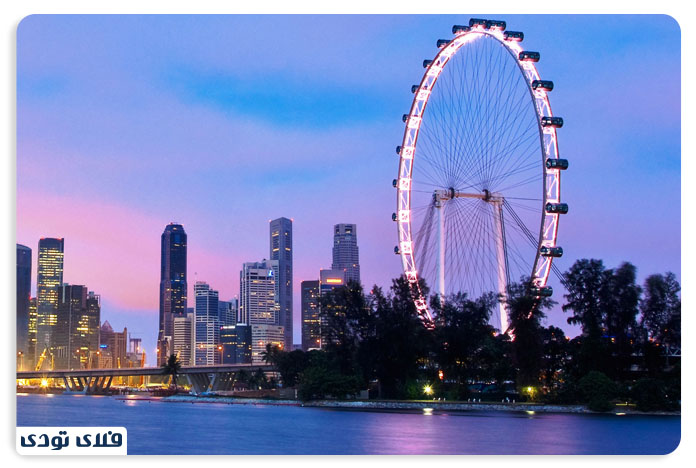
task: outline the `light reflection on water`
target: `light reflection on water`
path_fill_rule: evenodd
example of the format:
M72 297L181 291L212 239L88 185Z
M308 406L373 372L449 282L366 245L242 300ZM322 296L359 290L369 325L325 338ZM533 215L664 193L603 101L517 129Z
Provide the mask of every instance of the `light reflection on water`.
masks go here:
M92 396L80 398L76 395L23 395L17 398L18 426L125 426L128 430L128 454L494 454L665 454L675 449L680 439L680 417L598 415L486 412L442 413L435 410L428 416L421 410L411 412L355 411L286 406L170 403Z

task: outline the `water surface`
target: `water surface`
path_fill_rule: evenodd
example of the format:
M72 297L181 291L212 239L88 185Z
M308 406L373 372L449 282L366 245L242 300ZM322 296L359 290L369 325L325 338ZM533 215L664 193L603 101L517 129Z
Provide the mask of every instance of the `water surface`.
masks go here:
M153 401L119 400L114 397L75 395L17 395L17 426L123 426L128 429L128 454L665 454L674 450L680 441L680 416L633 416L570 414L561 413L463 412L424 414L420 412L405 413L343 410L289 406L174 403Z

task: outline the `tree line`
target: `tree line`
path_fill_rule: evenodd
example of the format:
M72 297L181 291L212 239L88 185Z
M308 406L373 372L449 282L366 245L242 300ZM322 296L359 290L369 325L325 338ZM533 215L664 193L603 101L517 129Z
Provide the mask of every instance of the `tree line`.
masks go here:
M437 295L430 300L436 328L428 331L418 319L408 282L402 277L393 280L388 292L376 286L366 293L358 282L334 289L321 298L321 334L324 345L322 350L288 352L268 347L264 359L277 367L283 386L297 388L301 399L348 398L369 387L372 396L389 399L443 398L448 400L531 401L565 404L587 404L592 410L610 410L616 401L632 403L642 410L667 410L679 408L680 397L680 360L679 356L681 312L680 286L673 273L650 275L641 287L636 281L636 267L626 261L616 268L606 268L600 259L580 259L563 276L565 291L561 308L568 316L567 323L580 326L581 334L571 339L561 328L545 325L546 314L557 304L552 299L530 296L528 278L511 284L504 298L491 292L475 299L462 292L448 296L442 302ZM509 329L502 333L490 324L491 318L502 300L509 319ZM423 281L420 288L427 292L427 285Z

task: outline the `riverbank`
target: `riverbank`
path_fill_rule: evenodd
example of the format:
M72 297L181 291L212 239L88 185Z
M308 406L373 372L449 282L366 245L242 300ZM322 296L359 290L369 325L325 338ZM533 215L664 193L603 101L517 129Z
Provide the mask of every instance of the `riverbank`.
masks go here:
M117 400L139 400L156 401L172 403L207 403L247 405L293 406L352 410L361 411L382 411L405 412L419 411L448 412L483 411L542 413L577 413L592 414L597 412L589 410L583 405L558 405L534 403L451 402L422 400L418 401L372 400L316 400L304 402L296 400L243 398L220 396L173 395L166 397L118 397ZM628 406L618 406L610 412L619 415L659 415L680 416L680 412L642 412Z

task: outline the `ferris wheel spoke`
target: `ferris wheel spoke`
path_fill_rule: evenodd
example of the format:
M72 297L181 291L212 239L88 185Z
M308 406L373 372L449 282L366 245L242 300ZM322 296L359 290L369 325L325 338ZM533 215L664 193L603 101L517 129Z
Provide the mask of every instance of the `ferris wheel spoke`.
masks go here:
M539 182L541 180L541 176L535 175L525 179L524 179L512 185L499 189L500 192L505 193L510 190L524 186L535 182Z
M516 137L508 136L503 144L496 143L496 149L494 156L499 163L494 172L499 172L509 166L514 166L524 159L528 159L530 155L527 149L531 147L535 142L535 136L538 143L538 135L531 134L529 131L536 123L530 122L525 130L521 130L521 124L513 128ZM514 159L510 158L512 155Z
M465 292L471 292L471 288L465 286L462 282L463 277L475 278L470 272L474 261L470 257L471 250L470 246L475 243L475 236L478 232L479 219L478 218L478 213L474 206L465 207L464 204L454 204L451 208L452 213L450 230L454 232L448 236L455 252L450 259L450 267L454 273L459 272L459 290ZM461 233L458 237L455 233ZM463 236L464 232L468 235Z
M491 180L491 186L495 191L505 193L502 189L498 188L503 182L512 185L519 181L519 178L513 180L513 176L520 176L529 177L528 173L532 171L538 171L538 162L529 162L529 160L525 166L519 166L504 173L497 174L495 178Z

